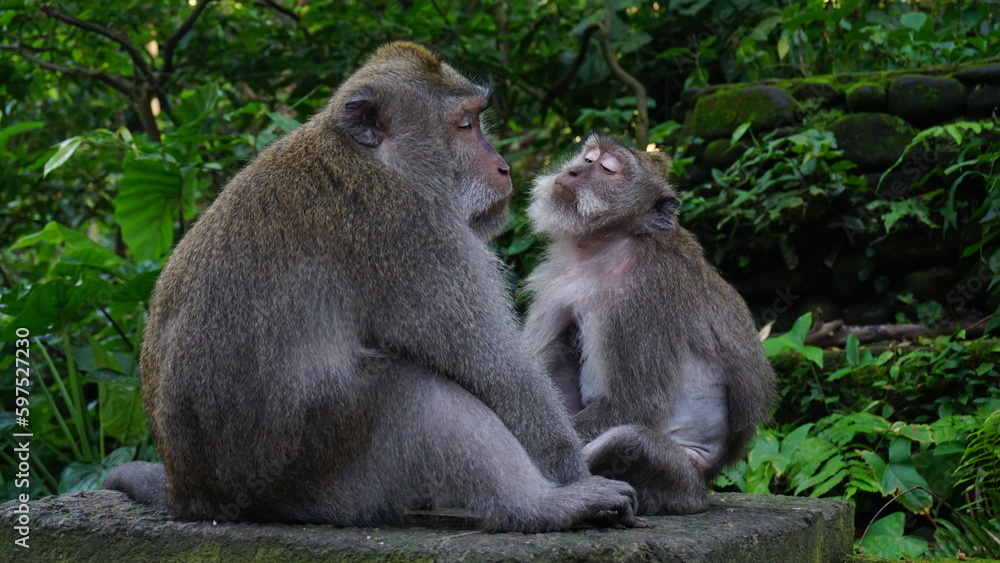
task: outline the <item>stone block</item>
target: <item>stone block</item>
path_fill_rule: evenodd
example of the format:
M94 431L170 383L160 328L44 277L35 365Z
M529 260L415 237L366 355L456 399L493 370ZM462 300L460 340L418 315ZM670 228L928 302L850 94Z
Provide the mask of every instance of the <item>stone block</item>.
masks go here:
M989 116L995 113L1000 113L1000 84L991 84L978 87L969 94L967 110L970 115L979 116Z
M417 516L411 527L385 528L336 528L331 526L174 521L165 515L130 501L122 493L111 491L86 491L39 499L28 504L30 517L29 550L13 544L16 501L0 505L0 558L8 561L85 562L210 561L403 561L446 560L505 561L578 561L641 560L647 561L772 563L837 562L852 549L854 508L847 501L750 494L711 494L709 511L696 515L647 518L656 527L648 529L616 530L582 527L567 532L543 534L486 533L470 529L468 518L446 514Z
M753 131L765 131L796 122L798 106L794 99L778 87L766 85L759 85L742 88L731 88L697 98L694 110L689 114L685 127L685 134L710 140L730 136L742 123L751 122Z
M816 82L804 81L796 84L792 89L792 95L796 100L803 101L814 99L820 100L821 107L833 107L844 104L845 98L845 93L826 82Z
M970 84L1000 84L1000 63L988 64L964 68L956 73L955 77L965 83Z
M869 84L861 84L854 87L847 92L846 98L848 106L851 112L875 112L884 111L886 104L886 95L884 89L878 86Z
M888 106L890 112L918 125L926 125L943 122L958 116L965 111L966 91L962 83L955 79L920 76L902 76L893 81L888 93Z
M946 295L955 288L961 274L949 267L943 266L937 266L928 269L912 272L903 277L897 284L897 290L901 293L911 293L918 301L937 300L943 302Z
M848 114L831 124L830 129L836 136L839 148L843 150L846 158L862 167L871 167L886 168L898 160L908 144L918 131L900 118L892 115L879 113Z

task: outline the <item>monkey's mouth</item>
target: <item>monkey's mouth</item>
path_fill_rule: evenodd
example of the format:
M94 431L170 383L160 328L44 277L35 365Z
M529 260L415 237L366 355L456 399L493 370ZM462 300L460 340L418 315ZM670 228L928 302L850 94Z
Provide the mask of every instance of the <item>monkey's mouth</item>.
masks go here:
M493 203L485 209L477 212L472 215L469 220L471 225L490 224L498 221L505 220L508 209L509 198L505 197Z
M492 215L506 211L509 201L510 197L505 197L495 202L489 207L484 211L480 212L479 215Z
M553 185L552 196L556 200L575 207L576 199L576 194L566 186L557 180Z

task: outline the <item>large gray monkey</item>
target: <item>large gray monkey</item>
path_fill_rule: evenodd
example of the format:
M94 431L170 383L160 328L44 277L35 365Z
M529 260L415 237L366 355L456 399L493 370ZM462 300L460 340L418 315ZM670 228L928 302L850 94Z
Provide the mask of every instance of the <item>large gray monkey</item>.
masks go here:
M529 277L528 286L536 295L525 326L525 341L545 363L587 445L584 450L594 474L624 479L637 488L640 514L686 514L707 510L707 484L724 465L737 460L775 400L775 376L760 344L746 303L705 259L701 248L692 235L676 224L678 200L665 175L670 161L659 153L638 152L604 136L592 135L577 155L554 172L536 178L529 214L536 230L552 237L546 258Z
M485 530L555 531L594 516L617 525L643 525L634 519L635 492L628 484L588 475L580 442L540 365L524 351L495 259L482 240L505 223L511 186L508 168L480 129L489 94L418 45L395 42L380 49L338 89L326 107L296 131L277 141L237 175L175 250L157 283L140 356L144 401L165 467L155 464L127 463L104 483L153 504L164 500L178 517L327 523L360 526L398 522L406 509L459 503L480 517Z

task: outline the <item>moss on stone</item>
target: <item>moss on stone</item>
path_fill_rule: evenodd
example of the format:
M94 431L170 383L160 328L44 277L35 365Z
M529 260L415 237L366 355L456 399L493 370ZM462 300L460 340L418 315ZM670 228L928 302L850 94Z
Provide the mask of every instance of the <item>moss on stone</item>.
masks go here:
M828 81L820 81L800 80L790 87L792 94L795 99L800 101L811 100L818 100L820 107L829 107L841 105L845 102L845 92L835 87Z
M956 79L922 76L901 76L892 82L888 92L888 106L890 112L917 124L928 124L943 121L960 115L965 110L966 96L965 87Z
M1000 84L1000 63L989 64L966 67L954 74L956 78L968 84Z
M732 493L710 494L710 510L700 515L649 517L654 529L619 530L582 527L566 532L545 534L485 533L470 529L450 529L422 526L383 528L337 528L332 526L209 522L181 522L129 501L122 493L110 491L86 491L30 501L31 527L31 550L25 550L13 544L16 503L0 505L0 556L3 560L88 562L127 561L204 561L208 560L269 562L304 561L420 561L445 560L510 561L575 561L646 560L765 563L835 561L850 550L853 534L854 508L843 500Z
M846 98L849 109L853 112L864 112L883 111L886 105L886 95L885 90L882 86L864 83L852 87L847 93Z
M846 158L862 167L888 167L900 157L908 144L916 134L916 130L902 119L893 115L878 113L849 114L832 123L830 127L837 139L838 147L843 150Z
M719 169L725 169L738 160L741 155L745 152L747 146L741 143L731 147L730 139L717 139L709 143L706 147L703 157L703 161L706 166Z
M721 89L713 94L699 97L685 125L685 135L710 139L716 139L730 135L743 123L750 122L754 131L772 129L783 123L794 123L799 105L783 90L774 86L760 85L743 88L731 88Z

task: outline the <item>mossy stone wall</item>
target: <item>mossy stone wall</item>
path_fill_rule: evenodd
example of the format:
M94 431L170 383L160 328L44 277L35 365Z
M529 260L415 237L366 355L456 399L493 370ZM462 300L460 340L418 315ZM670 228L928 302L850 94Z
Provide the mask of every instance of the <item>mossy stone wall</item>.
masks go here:
M967 65L717 86L687 89L672 110L672 117L684 125L671 141L688 146L686 154L694 159L677 182L683 189L712 182L712 169L723 171L753 147L748 136L734 146L729 142L734 130L749 122L751 134L758 139L772 131L777 136L790 135L808 128L832 131L845 158L856 166L850 173L864 178L870 199L897 200L922 197L936 190L948 190L959 181L958 197L985 198L986 186L942 172L960 155L954 144L906 148L922 130L960 120L995 120L1000 110L1000 58ZM921 301L936 300L953 314L972 316L997 309L997 299L984 290L992 276L979 256L963 256L963 250L982 236L977 218L959 216L957 229L935 229L923 224L907 224L888 233L855 233L843 226L846 217L870 219L864 206L846 196L829 201L808 201L798 222L793 218L778 227L788 231L789 248L751 249L750 241L736 241L746 245L753 261L741 263L733 252L719 264L726 277L737 285L762 323L777 317L781 327L809 309L829 320L840 317L850 324L891 323L903 306L897 296L908 294ZM712 224L689 225L706 244L711 258ZM988 258L995 245L987 245L981 254ZM797 262L789 268L788 253L795 254Z

